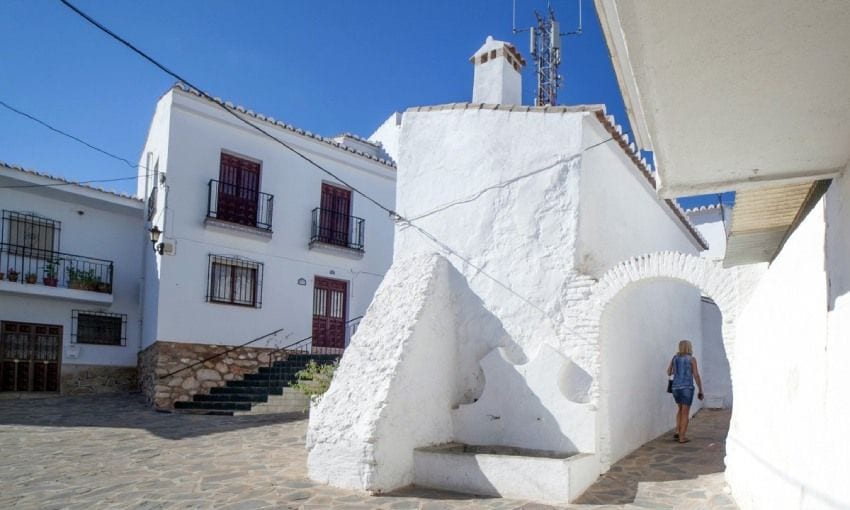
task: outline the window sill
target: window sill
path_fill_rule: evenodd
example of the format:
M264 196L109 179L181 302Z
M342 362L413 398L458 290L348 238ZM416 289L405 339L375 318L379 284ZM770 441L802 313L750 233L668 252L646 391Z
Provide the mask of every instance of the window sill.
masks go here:
M242 237L269 242L273 234L272 230L268 230L249 226L222 220L216 218L206 217L204 221L205 227L210 230L237 235Z
M358 260L364 258L364 250L355 249L345 246L315 240L309 243L309 249L315 251L344 257Z

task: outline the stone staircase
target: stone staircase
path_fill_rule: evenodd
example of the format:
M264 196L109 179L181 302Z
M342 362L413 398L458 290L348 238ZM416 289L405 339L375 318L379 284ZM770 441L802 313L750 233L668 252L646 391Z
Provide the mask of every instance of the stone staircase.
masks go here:
M192 401L174 403L175 411L180 413L218 415L244 415L304 412L309 409L309 398L295 388L288 387L296 380L296 373L305 368L310 360L314 360L318 365L333 363L339 358L339 354L299 354L289 354L286 360L276 362L270 367L260 367L257 373L247 375L241 380L227 381L224 387L211 388L209 394L195 394Z

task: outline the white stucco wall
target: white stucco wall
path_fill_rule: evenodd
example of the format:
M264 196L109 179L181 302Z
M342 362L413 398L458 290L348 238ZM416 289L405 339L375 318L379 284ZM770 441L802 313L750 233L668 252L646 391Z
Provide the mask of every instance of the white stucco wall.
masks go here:
M701 256L714 260L719 260L724 259L726 247L726 234L732 215L732 207L725 205L721 207L717 204L707 206L703 206L685 211L688 217L691 222L709 244L709 249L702 252Z
M145 336L148 344L155 340L234 345L282 327L286 329L275 341L278 346L311 334L313 282L315 275L348 281L348 318L363 314L391 260L394 226L386 213L352 192L352 215L365 219L365 255L360 259L345 253L310 250L311 211L320 205L321 183L334 180L283 147L233 119L229 114L192 94L173 89L162 99L173 103L169 113L167 162L164 166L160 154L160 171L166 173L166 205L161 192L159 208L167 207L167 211L158 211L157 224L162 224L163 240L176 246L176 254L155 258L159 268L158 282L151 282L151 294L156 295L156 327ZM206 227L208 181L219 178L220 152L225 151L261 162L261 191L275 196L271 238ZM263 127L390 208L395 202L395 169L268 123ZM264 264L261 309L205 302L209 254L239 257ZM150 140L167 138L155 130L164 128L165 122L154 119ZM296 284L300 277L308 281L306 287Z
M394 112L368 137L370 141L381 143L384 150L394 161L398 161L399 149L399 140L403 115L401 112Z
M451 409L480 395L483 388L478 361L500 344L511 352L516 351L498 321L484 309L479 299L471 292L462 276L440 255L421 255L397 261L388 273L342 360L329 390L311 411L307 443L309 475L312 479L339 487L380 492L408 485L413 482L413 450L418 447L451 441L453 436Z
M63 365L79 364L94 365L135 366L140 343L141 315L139 301L139 291L141 284L141 257L145 242L142 215L142 204L133 200L72 186L42 188L0 189L0 208L11 211L30 213L62 222L58 252L113 261L112 303L100 304L57 297L58 292L68 291L83 299L86 295L102 298L107 295L42 287L42 272L38 271L38 283L32 287L43 291L41 297L15 293L25 285L4 281L0 296L0 321L27 322L63 326ZM76 349L70 349L72 333L72 310L106 312L127 315L126 346L113 346L78 344ZM27 184L22 181L5 180L0 176L0 182L19 186ZM8 272L5 266L0 271Z
M581 204L578 237L577 267L582 272L597 278L610 268L627 259L644 254L665 250L677 251L682 253L697 254L700 249L686 232L680 222L674 218L673 213L618 145L609 135L593 117L587 117L583 124L583 147L593 147L583 153L581 180Z
M701 368L703 363L699 290L688 284L672 281L651 280L629 285L609 303L603 315L601 338L602 355L600 385L600 441L607 443L611 462L615 462L643 444L674 427L677 408L669 394L665 392L667 366L677 349L678 340L692 340L695 355ZM696 412L702 405L696 397L691 411Z
M727 479L741 509L837 509L850 507L850 486L846 482L850 467L850 447L845 439L850 423L846 393L850 383L846 362L850 353L850 296L848 284L850 272L847 261L850 193L850 181L845 170L789 239L756 288L739 318L733 366L735 389L735 410L727 444Z
M472 57L474 70L472 102L477 103L512 105L522 105L522 75L507 61L504 52L492 57L491 51L505 52L508 44L502 41L496 41L489 35L486 42ZM486 54L488 60L481 64L481 57Z
M709 299L703 299L701 306L702 321L703 355L700 361L700 369L703 379L706 407L719 408L731 408L733 403L733 395L729 361L726 352L722 336L722 325L723 317L717 305Z
M396 257L439 250L462 272L490 311L498 316L513 339L525 349L529 357L542 342L558 345L560 322L555 318L566 299L566 283L572 276L579 206L578 189L581 114L514 113L484 109L478 110L406 111L402 125L398 191L398 212L438 239L439 245L415 228L401 226L396 237Z

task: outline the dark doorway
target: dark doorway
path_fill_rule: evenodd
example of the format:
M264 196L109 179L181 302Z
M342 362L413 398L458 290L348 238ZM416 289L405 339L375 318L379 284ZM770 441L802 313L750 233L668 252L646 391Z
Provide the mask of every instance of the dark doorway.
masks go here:
M59 370L62 339L62 326L9 322L1 322L0 327L0 391L37 392L59 392Z
M260 176L260 164L255 162L227 154L222 153L221 157L218 196L218 206L217 217L222 220L249 226L256 226L257 222Z
M319 353L326 352L338 352L345 347L347 295L347 281L315 277L314 282L312 341L313 350Z
M351 190L323 183L321 195L321 209L319 231L319 240L326 243L344 246L349 245L349 236L351 217Z

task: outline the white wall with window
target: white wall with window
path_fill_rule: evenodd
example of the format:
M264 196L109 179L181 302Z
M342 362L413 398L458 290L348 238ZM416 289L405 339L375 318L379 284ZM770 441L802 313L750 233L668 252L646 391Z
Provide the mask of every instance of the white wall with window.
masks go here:
M146 270L144 347L159 341L235 345L279 328L285 330L274 340L278 346L312 335L314 328L338 331L338 318L330 315L331 308L316 308L314 295L329 285L344 293L343 323L364 313L392 258L394 225L388 214L349 188L356 187L390 208L394 207L396 170L376 145L374 155L361 152L372 145L357 146L358 151L245 111L242 115L349 183L347 187L278 143L251 129L214 104L180 87L173 87L158 103L141 160L145 166L157 165L158 178L139 184L139 196L152 197L152 188L158 189L147 228L155 226L161 230L162 255L146 249Z
M41 386L34 365L56 363L56 369L63 374L77 366L135 367L140 343L141 312L139 299L142 280L141 255L145 248L143 202L133 198L96 190L0 163L0 274L0 347L2 391L53 391L58 388Z

